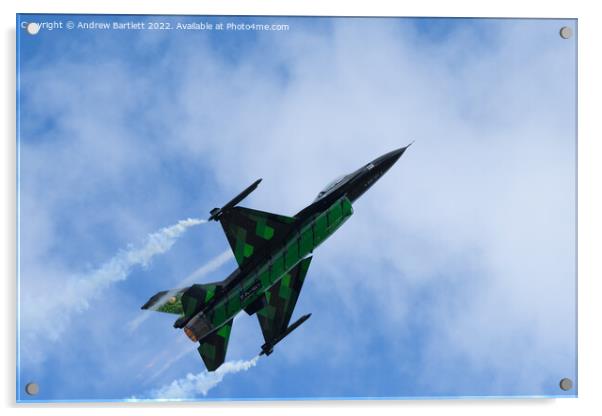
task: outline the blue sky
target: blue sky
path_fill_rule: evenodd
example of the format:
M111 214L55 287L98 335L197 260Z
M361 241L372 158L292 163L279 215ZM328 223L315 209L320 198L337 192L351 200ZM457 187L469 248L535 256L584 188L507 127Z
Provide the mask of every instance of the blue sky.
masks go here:
M41 384L38 400L112 400L160 397L170 385L186 392L186 398L418 397L422 396L574 395L557 389L561 377L576 379L575 272L575 38L562 40L558 28L576 21L318 18L39 16L23 15L22 20L222 22L289 23L290 30L283 32L116 31L44 30L34 37L19 30L20 226L20 335L18 393L29 380ZM118 280L104 273L127 254L148 246L147 236L187 218L202 218L259 176L265 180L243 205L289 215L307 205L328 181L414 139L416 143L378 184L356 204L354 217L316 252L294 316L312 312L312 319L251 368L224 376L203 395L204 368L193 344L172 327L171 315L155 314L132 327L141 314L140 307L154 292L174 287L207 263L218 264L200 277L201 283L223 279L235 266L220 227L206 223L183 230L143 266L132 264ZM242 314L234 323L227 360L252 360L263 342L256 318Z

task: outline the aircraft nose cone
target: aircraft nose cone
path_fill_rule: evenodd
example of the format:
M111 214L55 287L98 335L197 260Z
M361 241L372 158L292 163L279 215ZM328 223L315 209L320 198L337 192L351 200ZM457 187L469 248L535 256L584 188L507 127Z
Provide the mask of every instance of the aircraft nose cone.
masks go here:
M402 147L382 155L357 171L353 179L350 183L350 189L347 194L348 198L353 202L362 195L393 166L406 150L409 146Z
M394 163L402 156L406 149L406 147L403 147L390 152L386 155L386 160L387 160L392 164Z
M404 147L394 150L390 152L386 155L384 156L387 156L395 163L404 153L414 142L412 141L411 143Z
M391 166L397 162L397 161L411 144L410 145L394 150L383 155L376 159L374 165L378 164L382 166L387 171Z

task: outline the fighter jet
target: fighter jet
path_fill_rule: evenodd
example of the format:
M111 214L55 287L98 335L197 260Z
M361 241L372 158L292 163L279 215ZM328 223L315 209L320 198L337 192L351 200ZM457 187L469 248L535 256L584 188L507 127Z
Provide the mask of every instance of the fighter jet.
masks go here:
M257 180L223 207L211 209L209 220L220 221L239 267L224 280L205 284L195 284L189 287L160 292L151 297L141 308L179 315L174 324L175 328L182 329L190 340L199 343L198 351L208 370L213 372L224 362L234 317L243 310L250 315L256 314L262 331L265 342L261 347L260 355L270 355L275 345L308 319L312 314L305 314L289 326L290 320L311 262L313 251L340 227L353 213L352 204L392 167L410 145L385 154L349 174L340 177L330 183L320 192L312 203L292 217L236 206L256 188L262 180Z

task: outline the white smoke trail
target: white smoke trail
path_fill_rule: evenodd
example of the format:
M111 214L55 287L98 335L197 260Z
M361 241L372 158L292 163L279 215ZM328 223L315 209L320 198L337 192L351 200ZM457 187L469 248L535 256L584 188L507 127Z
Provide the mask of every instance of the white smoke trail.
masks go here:
M205 397L209 391L220 383L227 374L234 374L242 371L246 371L255 366L259 358L259 355L249 360L228 361L222 364L216 371L212 372L204 371L195 375L190 373L184 377L173 381L169 384L151 391L144 399L165 400L192 399L201 394ZM128 401L137 401L139 398L133 397Z
M126 250L122 250L114 257L88 276L75 282L78 291L84 301L93 296L95 292L104 288L115 282L125 280L134 266L140 265L145 267L154 256L167 252L173 245L178 238L190 227L201 224L206 223L206 220L194 219L180 220L177 224L163 228L157 232L148 235L146 241L141 247L137 248L130 245Z
M143 244L138 247L130 245L124 250L119 251L116 255L98 268L85 276L70 281L59 291L50 296L46 293L40 293L36 295L29 295L30 299L24 300L37 306L33 308L27 308L27 312L22 315L22 329L27 332L26 336L35 336L38 331L47 336L52 340L56 340L67 326L73 313L87 309L91 300L99 296L102 291L116 282L125 280L136 265L146 266L154 256L167 252L181 235L189 228L206 222L206 220L188 218L148 235ZM45 322L48 324L41 326L33 324L33 322Z
M178 283L177 287L180 288L184 287L200 279L210 273L216 270L233 257L231 250L228 249L201 266L194 271L181 281ZM128 323L129 330L132 331L136 330L151 314L147 311L143 311L140 315L135 318ZM162 297L157 302L150 310L153 311L158 309L159 307L167 302L171 296L173 296L178 289L177 288L169 291Z

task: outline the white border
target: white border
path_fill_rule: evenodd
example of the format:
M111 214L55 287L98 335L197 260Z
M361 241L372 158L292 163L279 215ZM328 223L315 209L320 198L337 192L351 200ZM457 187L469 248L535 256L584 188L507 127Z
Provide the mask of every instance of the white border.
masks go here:
M182 411L229 414L241 411L260 412L267 415L285 412L291 415L311 413L321 415L342 411L352 415L373 411L386 414L414 411L430 414L444 412L448 414L505 414L517 411L548 415L591 414L602 409L600 389L601 316L602 244L601 162L600 99L602 70L600 48L602 37L601 13L596 10L595 2L544 1L534 5L524 1L508 0L496 3L462 0L397 3L373 0L356 4L350 0L326 1L240 0L236 1L178 0L164 1L106 0L102 1L22 0L1 2L2 14L2 123L4 134L1 153L3 158L1 182L3 234L0 248L3 270L3 311L4 335L0 343L3 353L2 401L9 415L16 413L44 413L60 415L80 414L83 408L89 414L105 414L111 408L121 408L132 414L156 415ZM15 201L15 16L17 12L43 13L200 14L328 15L528 17L558 17L579 19L579 273L579 399L433 400L383 402L359 401L331 402L267 402L128 404L93 404L15 405L15 280Z

